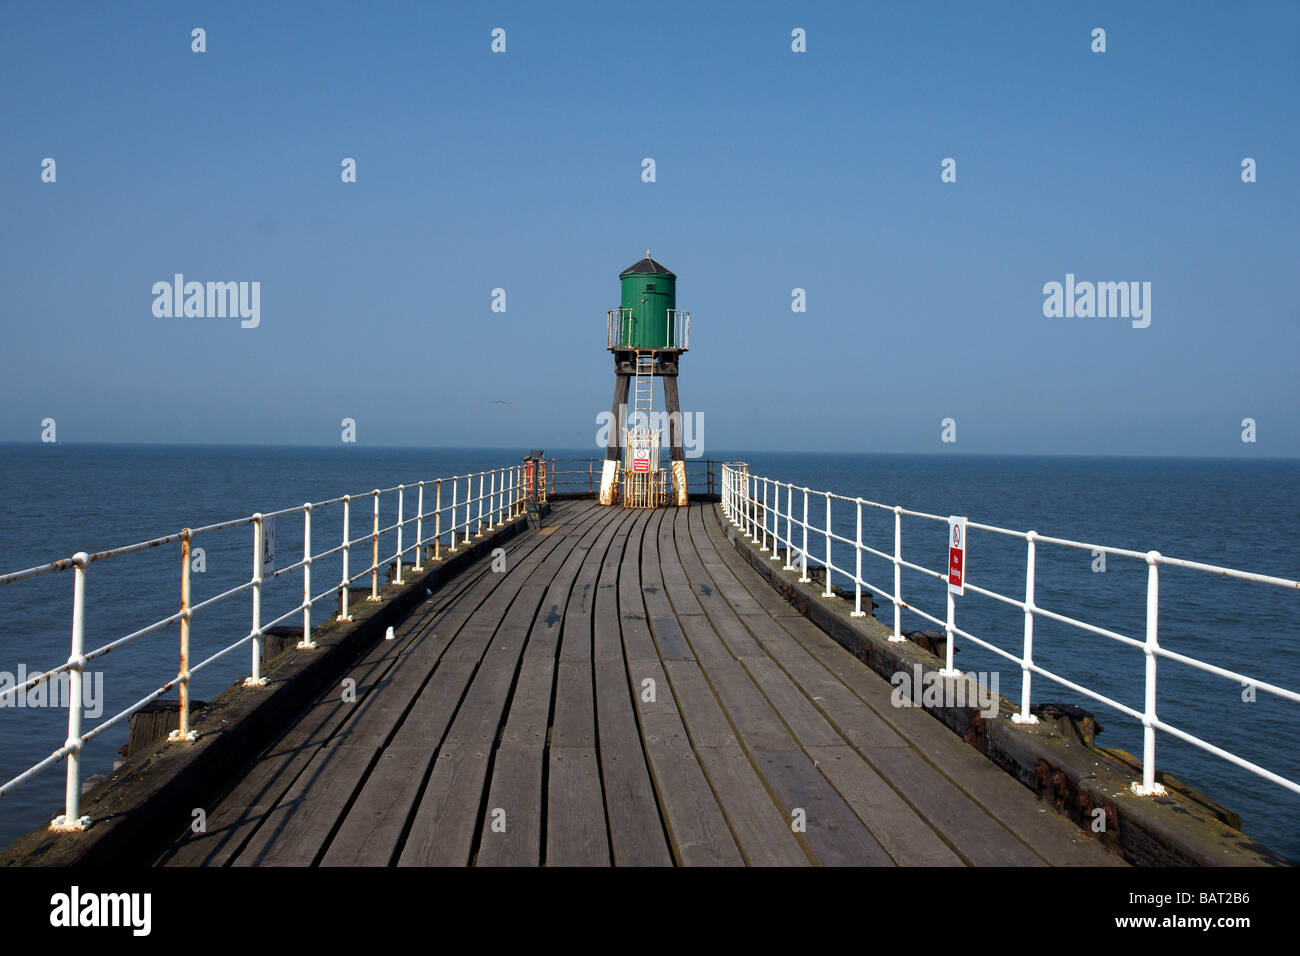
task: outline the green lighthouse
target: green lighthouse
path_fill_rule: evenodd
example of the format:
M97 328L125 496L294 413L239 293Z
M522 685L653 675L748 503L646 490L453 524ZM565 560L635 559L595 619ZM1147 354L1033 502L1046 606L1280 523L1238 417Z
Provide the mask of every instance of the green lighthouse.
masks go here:
M619 274L621 288L620 307L608 312L607 349L613 353L615 368L613 414L616 425L610 431L602 473L599 499L602 504L613 504L622 485L624 502L658 500L659 493L667 489L653 475L649 480L650 494L644 493L642 473L653 472L650 461L657 463L658 433L652 426L651 410L655 378L662 379L671 459L671 482L674 504L686 505L687 495L682 428L677 382L680 357L689 347L690 313L676 309L676 274L651 257L648 249L646 256ZM634 382L633 402L629 407L629 394ZM620 480L619 463L625 458L623 472ZM633 445L638 446L625 456L624 451Z

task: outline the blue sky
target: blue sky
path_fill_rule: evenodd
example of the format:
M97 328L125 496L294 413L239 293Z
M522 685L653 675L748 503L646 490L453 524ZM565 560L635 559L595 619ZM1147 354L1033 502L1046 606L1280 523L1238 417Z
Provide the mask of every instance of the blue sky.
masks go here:
M1296 362L1300 351L1298 110L1300 6L1293 3L996 4L752 3L733 5L657 4L184 4L0 3L0 328L0 441L39 441L42 418L56 419L59 440L335 444L343 417L355 418L360 444L553 447L591 445L613 387L604 312L618 303L618 273L649 249L678 275L678 305L694 314L680 385L684 408L704 414L704 448L913 452L1300 456ZM156 318L151 287L180 271L188 280L261 282L261 325L243 330L236 319ZM1080 280L1151 282L1151 321L1044 317L1042 286L1070 273ZM957 444L940 443L940 421L957 419ZM357 159L357 183L340 182L342 157ZM944 157L957 159L957 183L939 181ZM57 160L57 182L41 183L42 158ZM1242 158L1256 159L1258 182L1241 182ZM1257 420L1257 443L1241 443L1244 417ZM806 289L807 312L791 312L791 289ZM1106 29L1106 53L1090 51L1092 28ZM191 52L192 28L206 29L207 52ZM506 53L490 52L493 28L506 29ZM655 158L657 182L641 182L642 158ZM793 28L807 30L807 53L791 51ZM507 291L507 312L490 311L495 287Z

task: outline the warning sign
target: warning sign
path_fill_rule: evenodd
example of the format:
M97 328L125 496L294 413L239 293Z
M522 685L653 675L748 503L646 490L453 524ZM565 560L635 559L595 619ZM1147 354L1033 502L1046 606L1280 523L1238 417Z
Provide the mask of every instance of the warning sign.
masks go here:
M949 528L948 591L957 595L964 595L966 567L966 531L967 517L949 516Z
M649 458L638 457L634 459L634 473L649 473Z

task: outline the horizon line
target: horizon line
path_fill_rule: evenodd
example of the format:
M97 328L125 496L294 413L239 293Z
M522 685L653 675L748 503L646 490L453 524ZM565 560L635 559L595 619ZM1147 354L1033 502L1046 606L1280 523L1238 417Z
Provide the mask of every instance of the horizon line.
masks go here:
M836 449L787 449L753 450L750 454L771 455L775 454L806 455L958 457L1073 458L1158 459L1242 461L1299 461L1300 455L1217 455L1176 453L1154 454L1086 452L1031 452L899 451L860 451ZM255 442L162 442L140 441L66 441L50 442L0 439L0 447L61 446L84 447L112 447L272 449L331 450L345 448L350 444L355 448L379 451L501 451L525 445L397 445L341 443L321 444ZM603 455L603 448L593 447L590 458L599 460ZM582 446L556 446L565 452L580 451ZM704 455L692 460L702 461L711 459L709 455ZM731 453L712 459L732 458ZM732 453L738 449L725 449Z

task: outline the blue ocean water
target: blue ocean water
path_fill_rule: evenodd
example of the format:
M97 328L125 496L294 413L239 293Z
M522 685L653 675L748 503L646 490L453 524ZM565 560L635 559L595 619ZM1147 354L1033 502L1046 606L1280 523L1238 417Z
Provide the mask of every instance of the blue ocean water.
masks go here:
M750 453L711 452L717 460L748 460L752 473L933 514L961 514L979 522L1300 579L1300 549L1296 542L1300 461ZM253 513L516 463L525 449L419 449L46 445L0 445L0 573ZM1160 640L1169 649L1293 689L1300 686L1300 594L1168 567L1161 572ZM1175 725L1292 780L1300 779L1300 743L1292 730L1297 707L1261 691L1252 702L1234 682L1168 660L1160 662L1160 716ZM1039 545L1036 594L1037 605L1140 639L1145 635L1146 565L1138 560L1109 557L1101 573L1091 552ZM179 604L179 546L172 545L92 564L87 575L86 647L93 648L175 612ZM1158 766L1240 813L1246 833L1299 860L1298 796L1167 734L1158 735ZM71 619L72 575L64 571L0 587L6 613L0 627L0 672L40 671L67 660ZM1140 710L1143 704L1144 654L1138 649L1040 618L1035 625L1034 657L1042 667ZM177 673L178 629L174 625L95 661L103 676L100 720L117 713ZM63 744L67 716L60 708L0 707L0 780L7 780ZM196 603L244 582L251 572L251 529L241 527L201 537L205 569L191 577ZM969 581L1018 599L1024 596L1025 547L1022 541L973 530L968 553ZM62 804L62 763L0 800L0 845L49 819ZM1014 654L1021 650L1023 612L970 593L957 601L957 625ZM245 635L251 624L246 594L196 613L192 633L193 662ZM1038 676L1033 699L1076 703L1094 712L1104 728L1098 744L1141 753L1141 728L1134 720ZM907 517L903 530L903 557L936 570L945 563L946 530L943 524ZM998 655L958 640L957 667L998 676L1000 694L1019 701L1020 671ZM194 677L194 697L208 700L249 671L249 651L243 647ZM904 598L939 618L945 617L944 585L907 570L901 583ZM86 775L108 771L126 737L125 721L88 744L82 764ZM288 573L264 588L264 623L301 601L301 575ZM885 553L893 549L893 513L864 509L863 541ZM302 552L301 516L277 521L276 542L281 566ZM313 551L341 537L341 508L313 514ZM313 566L313 593L324 591L341 576L337 556ZM892 586L892 565L866 557L862 577L884 590ZM851 539L857 531L854 508L837 502L831 516L835 533ZM358 537L371 521L368 501L353 508L351 535ZM836 544L832 556L837 567L853 568L852 549ZM591 450L547 450L548 455L590 458ZM820 526L825 503L812 500L809 519ZM878 618L892 625L892 607L879 597ZM934 627L907 613L904 629ZM396 521L395 505L384 504L383 525ZM813 536L809 552L821 557L825 544ZM322 621L334 606L329 597L315 618Z

